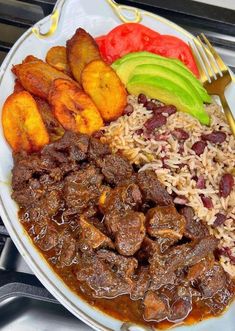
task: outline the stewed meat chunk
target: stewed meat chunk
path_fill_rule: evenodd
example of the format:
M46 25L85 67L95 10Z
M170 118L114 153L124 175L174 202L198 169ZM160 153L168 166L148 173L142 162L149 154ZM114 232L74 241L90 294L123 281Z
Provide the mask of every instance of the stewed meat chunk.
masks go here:
M60 234L59 244L60 246L60 251L58 255L58 267L62 267L69 266L72 264L75 257L76 256L77 246L75 238L73 238L72 234L66 231L65 231Z
M97 228L92 224L87 221L83 216L81 216L79 222L80 227L79 236L79 243L80 249L85 250L88 248L96 249L102 247L107 247L114 248L114 244L112 242L110 238L105 235Z
M111 152L109 146L105 144L102 144L99 139L94 138L90 138L90 142L89 146L88 155L89 159L94 160L96 163L97 159L99 161L98 163L102 162L101 161L100 158L102 158L106 155L111 154Z
M155 241L151 239L147 236L144 237L146 238L144 238L139 251L138 250L137 256L138 260L142 262L142 264L147 264L149 260L156 252L160 253L160 247L157 241Z
M168 315L167 319L172 322L179 322L185 319L191 311L192 309L192 297L189 288L182 286L178 286L172 291L172 295L171 299L169 315Z
M59 240L59 234L54 225L48 223L44 226L38 227L38 229L34 228L35 231L40 230L36 235L34 238L34 243L43 251L48 251L55 247L58 244Z
M190 291L187 287L181 286L173 286L169 287L165 286L161 290L157 291L148 291L146 296L144 300L144 315L146 320L153 320L157 321L166 320L173 322L179 322L185 319L192 310L192 297Z
M132 284L132 277L136 268L137 268L138 264L137 260L134 258L125 257L121 256L120 255L113 252L107 251L109 250L102 249L97 252L97 256L102 260L111 265L114 270L116 267L116 273L124 278L128 283Z
M164 206L172 204L172 199L171 197L163 186L158 180L154 171L150 170L146 170L138 173L137 178L137 182L143 194L145 199L148 200L152 201L159 205Z
M202 238L209 235L209 232L206 226L199 220L195 220L194 217L195 216L194 212L192 208L188 206L185 206L180 210L180 214L185 217L186 223L184 234L187 238L194 240Z
M110 184L119 184L123 181L131 177L133 173L133 169L127 159L118 155L106 155L101 162L102 173L104 174L106 181Z
M143 302L144 304L144 317L146 321L157 321L159 322L165 319L166 319L167 316L169 312L169 307L167 299L165 296L157 294L157 293L152 291L148 291L145 297Z
M143 240L145 236L145 227L144 225L145 221L145 217L143 213L132 211L127 211L124 215L120 215L116 219L117 224L116 225L116 230L114 233L115 240L115 244L117 251L121 254L125 256L130 256L135 254L140 248Z
M76 213L80 214L86 210L89 206L97 204L102 191L102 182L103 176L98 169L91 165L77 171L72 174L67 176L65 180L64 191L64 197L68 208L72 213Z
M181 269L195 264L213 252L217 246L218 242L214 237L210 236L203 238L199 241L174 247L165 252L165 254L161 254L155 253L152 258L150 262L150 272L152 276L152 281L151 288L157 289L166 284L173 284L176 277L175 273L177 269Z
M199 261L204 258L208 255L214 252L214 251L217 247L218 243L218 239L212 236L208 236L201 239L195 243L192 243L192 248L188 254L186 255L185 264L187 266L193 265Z
M133 258L128 258L119 256L115 253L104 250L101 250L96 253L98 254L88 255L84 254L81 258L81 262L78 266L77 277L78 280L86 283L92 291L94 297L101 297L112 298L118 295L127 294L131 292L132 284L132 280L131 278L137 265L137 261Z
M142 195L139 188L136 184L132 183L126 183L126 184L118 186L114 189L109 190L105 190L103 196L101 196L100 201L100 207L102 211L104 211L105 214L109 214L114 212L117 213L124 213L128 210L133 209L139 209L137 208L141 205L142 199Z
M17 191L21 189L26 189L30 186L29 183L30 180L35 179L39 177L46 172L46 173L50 173L55 166L53 162L50 157L41 157L37 154L28 155L24 152L16 154L14 158L16 159L16 164L12 171L12 186L14 191Z
M44 191L41 185L38 181L34 179L30 179L28 182L28 186L25 188L15 189L15 190L12 194L12 198L19 204L23 207L29 207L39 200L43 195L44 193Z
M185 227L185 219L176 211L175 207L170 205L171 206L160 206L153 208L148 211L146 216L147 220L147 231L150 236L158 238L159 237L173 239L171 240L176 241L182 238Z
M189 268L187 274L187 280L191 281L192 282L197 279L206 272L212 268L215 262L214 256L215 255L211 254L209 255Z
M66 155L69 161L78 161L76 162L82 161L86 159L89 146L89 138L87 135L80 133L76 133L69 131L65 131L65 133L62 138L56 141L55 143L48 146L48 153L52 150L59 151ZM45 147L45 151L47 151L47 147Z
M204 298L206 298L213 297L216 293L224 288L226 283L227 277L227 276L222 267L217 263L216 263L208 270L199 277L199 283L198 287Z
M146 292L147 291L151 280L149 272L149 267L145 266L146 267L142 266L138 271L133 281L133 285L130 296L132 300L136 300L143 299L144 296Z

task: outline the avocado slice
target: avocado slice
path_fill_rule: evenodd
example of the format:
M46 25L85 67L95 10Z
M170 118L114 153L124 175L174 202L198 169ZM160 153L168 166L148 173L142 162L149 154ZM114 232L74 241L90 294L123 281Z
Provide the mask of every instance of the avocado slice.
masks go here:
M112 63L112 66L115 71L116 69L116 67L123 63L127 60L130 60L139 57L148 57L153 58L151 57L158 58L162 58L166 60L171 60L187 70L192 74L190 70L179 60L175 58L169 58L161 56L157 54L146 51L138 51L140 52L135 52L129 53L123 56Z
M174 71L182 76L184 76L187 80L194 88L200 96L203 102L209 103L211 102L211 98L200 82L188 69L182 62L176 59L171 59L164 57L148 52L134 52L127 55L116 61L112 65L113 69L114 69L124 84L126 84L132 71L139 65L144 64L152 64L164 66Z
M191 97L194 101L195 105L197 104L199 107L203 107L203 102L198 92L189 80L185 79L185 77L178 73L164 66L152 64L143 64L135 67L135 69L131 72L129 76L129 80L130 80L132 76L139 75L147 75L165 78L173 82L188 92L191 96Z
M140 74L131 77L127 84L127 89L129 93L135 95L139 95L141 92L151 98L157 99L166 104L174 104L178 110L188 113L199 120L202 124L209 125L210 123L210 119L208 114L202 105L196 104L194 99L190 93L176 83L164 77L155 76Z
M125 55L118 59L114 62L112 64L113 69L116 70L117 67L121 64L127 60L133 59L137 57L143 56L152 57L156 55L156 54L149 52L145 51L141 51L139 52L135 52L129 53Z

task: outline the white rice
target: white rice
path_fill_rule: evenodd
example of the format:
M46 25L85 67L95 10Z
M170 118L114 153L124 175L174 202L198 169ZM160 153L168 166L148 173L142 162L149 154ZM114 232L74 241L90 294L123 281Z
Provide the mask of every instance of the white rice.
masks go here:
M134 111L130 116L124 115L104 128L105 133L102 142L108 142L114 152L121 151L131 162L143 166L140 170L149 169L155 170L157 177L165 186L170 194L174 192L178 195L187 198L188 202L186 204L192 207L195 212L195 217L202 220L208 224L210 230L220 241L220 249L226 248L230 250L235 262L235 186L227 198L221 198L219 195L219 182L222 175L226 173L232 173L235 177L235 140L231 133L230 129L219 106L214 103L208 106L207 109L211 117L211 124L209 127L201 125L199 121L186 113L178 112L168 117L167 124L156 130L155 135L165 140L158 140L154 137L147 137L142 133L140 136L136 131L142 128L147 119L152 118L152 112L148 110L142 105L137 103L137 98L133 96L129 96L128 102L133 105ZM226 133L226 141L221 144L216 145L209 142L202 155L197 156L191 148L196 141L201 140L201 135L210 133L214 130L219 130ZM191 136L183 143L184 149L182 154L178 153L179 143L170 133L176 128L180 128L188 132ZM231 263L231 259L226 255L221 255L221 263L226 271L235 277L235 264ZM227 214L227 218L224 224L215 228L212 227L217 213ZM206 181L206 187L203 189L196 188L196 182L191 177L203 175ZM205 208L201 199L200 194L204 194L212 199L213 207L212 209ZM167 157L164 162L169 168L163 167L162 158Z

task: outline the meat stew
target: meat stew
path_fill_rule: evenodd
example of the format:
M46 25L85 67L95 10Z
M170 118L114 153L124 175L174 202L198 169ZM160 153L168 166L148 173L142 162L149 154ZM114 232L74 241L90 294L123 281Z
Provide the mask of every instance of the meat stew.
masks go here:
M12 183L13 197L20 206L20 220L34 243L54 270L72 290L91 304L111 315L124 321L164 328L180 322L190 323L221 314L233 298L235 289L233 282L217 261L215 253L218 244L217 240L209 234L204 224L193 221L193 210L185 209L177 210L171 197L159 181L153 171L136 172L126 159L120 155L111 153L108 146L101 143L98 139L66 131L62 138L43 148L41 152L30 154L23 152L15 154Z

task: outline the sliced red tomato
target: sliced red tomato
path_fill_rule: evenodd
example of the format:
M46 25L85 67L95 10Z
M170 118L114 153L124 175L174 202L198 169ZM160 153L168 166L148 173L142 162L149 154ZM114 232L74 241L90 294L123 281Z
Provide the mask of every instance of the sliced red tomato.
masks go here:
M178 38L174 36L168 35L161 35L153 41L153 43L146 45L146 46L145 50L150 52L170 58L174 58L178 59L182 62L193 72L195 76L199 77L199 74L198 69L191 51L189 47L185 42Z
M96 39L99 46L102 57L106 62L111 63L128 53L139 51L147 51L171 58L176 58L183 62L198 78L199 74L197 66L189 47L184 41L176 37L168 35L161 35L157 32L137 23L126 23L118 26L109 32L106 36L102 36Z
M143 50L145 46L150 43L160 35L156 32L140 24L136 23L127 23L118 26L109 32L105 40L105 48L106 58L109 63L111 63L117 59L128 53Z

